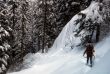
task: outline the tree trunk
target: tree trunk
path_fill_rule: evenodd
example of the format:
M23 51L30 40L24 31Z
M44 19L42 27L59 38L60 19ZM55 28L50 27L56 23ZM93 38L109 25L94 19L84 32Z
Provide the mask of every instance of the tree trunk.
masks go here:
M25 50L24 44L25 32L25 28L24 30L25 26L25 16L24 18L25 14L25 7L23 3L22 8L22 26L21 30L22 30L21 43L21 48L22 54ZM25 57L23 56L25 55L23 54L22 55L21 58Z
M14 8L15 4L13 4L13 9L12 7L13 12L13 16L12 21L13 19L13 24L12 28L14 29L15 23L15 6Z
M96 30L96 42L98 42L100 37L100 25L98 23Z
M37 43L38 47L38 51L37 49L38 52L41 48L40 47L40 37L38 35L38 45Z
M43 44L42 49L42 53L44 53L45 45L45 28L47 19L46 21L46 15L47 5L46 0L44 2L45 7L44 8L44 21L43 32L44 36L43 34Z

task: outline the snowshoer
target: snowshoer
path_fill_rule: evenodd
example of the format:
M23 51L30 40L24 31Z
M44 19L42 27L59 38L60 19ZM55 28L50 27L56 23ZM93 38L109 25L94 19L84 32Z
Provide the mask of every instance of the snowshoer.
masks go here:
M94 55L94 51L95 52L93 44L91 42L90 40L87 44L86 50L84 52L83 57L86 53L87 57L87 66L90 60L90 66L92 67L93 64L92 59Z

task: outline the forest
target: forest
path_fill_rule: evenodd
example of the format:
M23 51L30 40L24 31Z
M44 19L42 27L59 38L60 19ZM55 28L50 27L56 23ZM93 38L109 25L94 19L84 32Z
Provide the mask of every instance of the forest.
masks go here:
M85 46L88 40L92 40L94 43L98 43L100 41L106 36L107 36L110 31L110 6L110 1L108 0L63 0L0 0L0 74L7 74L5 73L9 70L13 70L16 66L21 65L24 60L23 58L28 54L30 53L34 54L38 52L44 53L48 53L48 52L53 45L55 41L55 40L61 32L66 24L72 19L72 17L76 15L77 14L83 18L76 20L76 24L78 24L80 22L81 25L77 28L79 29L74 30L75 34L75 37L79 37L80 36L82 37L81 42L78 46ZM102 17L101 21L103 22L98 21L97 19L101 18L101 17L97 17L94 22L92 19L84 20L83 19L87 16L79 11L82 11L89 7L92 1L95 1L100 3L99 13L103 16ZM86 31L90 33L89 34L85 34L84 32L84 35L80 34L82 30L88 30ZM67 43L65 46L69 46ZM72 44L70 47L73 48Z

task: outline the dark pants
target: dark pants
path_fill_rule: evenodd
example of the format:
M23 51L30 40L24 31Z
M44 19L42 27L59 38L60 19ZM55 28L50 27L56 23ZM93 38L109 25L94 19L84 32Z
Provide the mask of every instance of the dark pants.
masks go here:
M89 60L92 67L92 57L91 56L87 56L87 65L89 62Z

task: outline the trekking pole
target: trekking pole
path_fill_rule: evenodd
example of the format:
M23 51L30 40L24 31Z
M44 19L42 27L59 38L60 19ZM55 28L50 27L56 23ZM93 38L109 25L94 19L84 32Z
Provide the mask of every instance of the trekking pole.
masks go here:
M95 55L93 55L94 61L95 59Z

